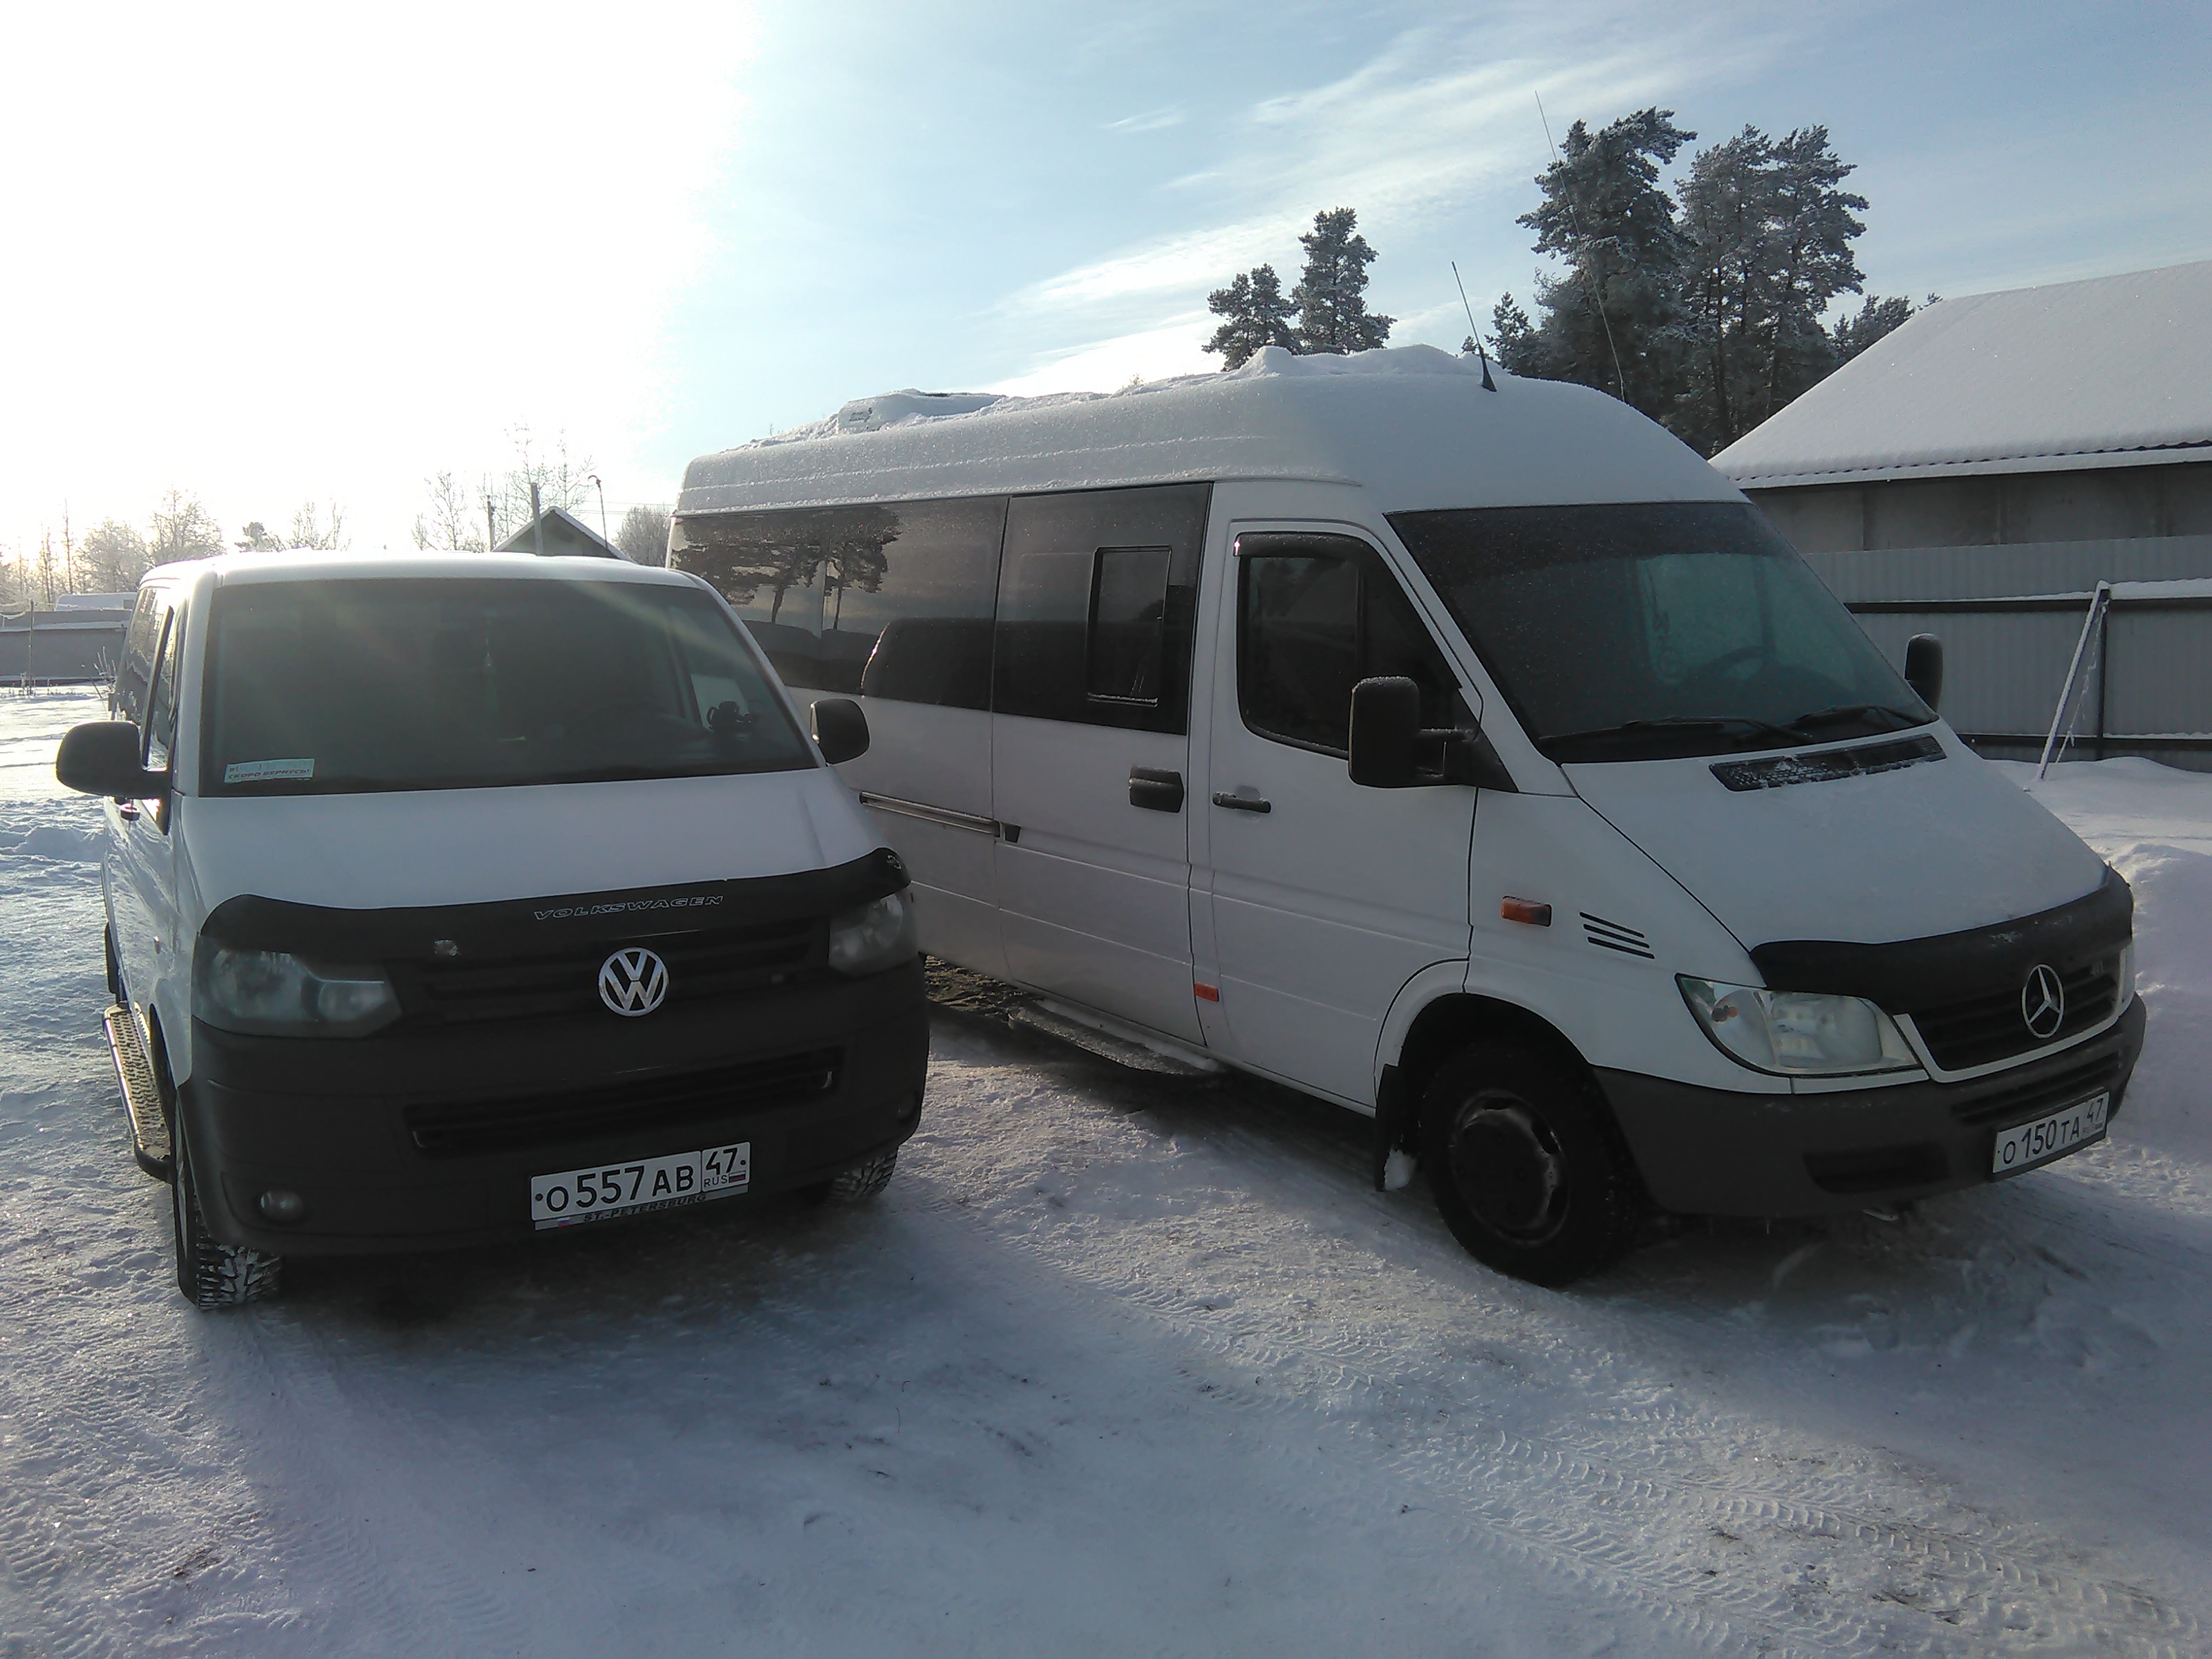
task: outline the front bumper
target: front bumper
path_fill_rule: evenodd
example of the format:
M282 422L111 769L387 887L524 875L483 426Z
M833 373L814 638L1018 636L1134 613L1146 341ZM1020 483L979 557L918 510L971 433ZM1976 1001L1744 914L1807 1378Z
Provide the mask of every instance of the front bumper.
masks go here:
M670 1008L646 1019L532 1020L343 1042L241 1036L193 1024L193 1074L177 1091L190 1139L194 1182L213 1235L228 1243L294 1255L433 1249L533 1237L526 1184L532 1176L745 1141L752 1146L750 1194L766 1194L810 1184L905 1140L917 1127L927 1056L927 1019L920 961L861 981L804 984ZM256 1208L260 1193L279 1187L301 1194L307 1212L296 1224L270 1224ZM809 1060L834 1054L835 1084L808 1083Z
M1924 1082L1832 1093L1763 1095L1720 1091L1626 1072L1601 1070L1597 1075L1654 1201L1680 1213L1778 1218L1849 1212L1869 1206L1987 1184L1997 1133L2107 1090L2116 1113L2142 1045L2146 1012L2139 997L2105 1033L2047 1059L1963 1083Z

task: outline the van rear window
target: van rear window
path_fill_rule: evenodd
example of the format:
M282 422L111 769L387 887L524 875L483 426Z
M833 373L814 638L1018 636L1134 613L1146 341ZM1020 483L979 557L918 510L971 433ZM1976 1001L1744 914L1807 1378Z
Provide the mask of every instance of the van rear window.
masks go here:
M211 795L331 793L566 783L799 769L812 758L758 659L713 597L697 590L634 582L397 578L235 585L219 591L213 605L203 737L202 791Z

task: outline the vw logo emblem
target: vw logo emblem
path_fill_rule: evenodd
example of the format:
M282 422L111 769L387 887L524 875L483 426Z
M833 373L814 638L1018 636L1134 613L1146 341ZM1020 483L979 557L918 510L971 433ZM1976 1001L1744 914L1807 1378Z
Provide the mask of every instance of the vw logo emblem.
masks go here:
M2040 1040L2048 1040L2057 1033L2064 1018L2065 1000L2063 984L2057 972L2046 964L2039 964L2028 974L2021 995L2021 1010L2024 1021L2031 1034Z
M613 1012L626 1017L637 1017L654 1012L665 1000L668 987L668 975L665 962L649 949L633 948L618 951L606 959L598 973L598 988L600 1000Z

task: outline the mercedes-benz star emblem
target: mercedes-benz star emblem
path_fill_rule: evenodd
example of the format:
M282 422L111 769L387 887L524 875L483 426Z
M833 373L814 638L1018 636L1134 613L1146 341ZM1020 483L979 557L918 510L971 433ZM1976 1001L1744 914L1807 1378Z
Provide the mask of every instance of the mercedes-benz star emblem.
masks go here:
M2042 1041L2055 1036L2063 1020L2065 1003L2063 982L2056 971L2047 964L2039 964L2032 969L2024 985L2021 1002L2023 1020L2033 1036Z
M668 971L663 960L648 949L633 948L618 951L605 960L598 975L599 995L612 1012L626 1017L637 1017L654 1012L664 1001L668 989Z

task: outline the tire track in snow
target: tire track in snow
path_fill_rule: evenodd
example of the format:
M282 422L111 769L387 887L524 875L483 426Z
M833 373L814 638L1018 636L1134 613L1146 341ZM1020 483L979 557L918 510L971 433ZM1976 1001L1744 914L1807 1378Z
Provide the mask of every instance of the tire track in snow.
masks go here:
M2023 1650L2185 1652L2203 1634L2195 1613L2060 1539L1941 1498L1938 1477L1903 1462L1706 1407L1601 1432L1573 1412L1547 1420L1540 1439L1500 1428L1481 1443L1408 1455L1371 1431L1367 1444L1406 1482L1456 1503L1490 1547L1592 1580L1703 1640L1786 1642L1808 1651L1893 1645L1963 1653L1996 1643ZM1349 1197L1330 1176L1236 1121L1212 1130L1178 1111L1174 1140L1116 1124L1050 1081L1022 1082L1000 1107L1024 1132L990 1139L993 1179L1014 1198L959 1206L994 1231L1176 1328L1255 1385L1224 1380L1218 1395L1238 1409L1278 1419L1292 1416L1280 1389L1285 1372L1336 1409L1369 1403L1369 1417L1403 1416L1414 1394L1432 1411L1455 1401L1444 1370L1389 1381L1397 1356L1435 1348L1442 1333L1475 1334L1540 1362L1557 1357L1558 1339L1528 1317L1497 1317L1492 1303L1529 1304L1546 1294L1504 1284L1464 1260L1439 1225L1408 1229L1402 1214L1363 1217L1372 1194ZM1298 1193L1279 1207L1245 1202L1182 1224L1195 1235L1235 1215L1236 1251L1195 1249L1171 1230L1071 1216L1068 1207L1097 1167L1172 1164L1169 1185ZM1632 1309L1617 1315L1601 1295L1572 1308L1608 1353L1650 1343ZM1619 1364L1592 1369L1595 1405L1636 1404L1672 1386ZM1308 1302L1332 1302L1320 1340L1268 1310L1297 1304L1301 1285ZM1373 1251L1364 1284L1326 1269L1344 1243ZM1729 1446L1753 1474L1698 1462L1696 1449ZM1103 1156L1090 1176L1068 1176L1077 1146ZM1157 1210L1158 1198L1109 1192L1099 1201ZM1091 1074L1089 1092L1130 1097L1133 1087ZM1340 1236L1320 1245L1308 1237L1318 1210ZM1030 1156L1019 1182L1009 1179L1015 1148ZM1376 1287L1426 1270L1422 1283ZM993 1183L962 1180L970 1195Z

